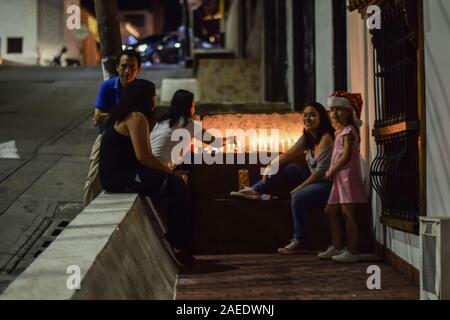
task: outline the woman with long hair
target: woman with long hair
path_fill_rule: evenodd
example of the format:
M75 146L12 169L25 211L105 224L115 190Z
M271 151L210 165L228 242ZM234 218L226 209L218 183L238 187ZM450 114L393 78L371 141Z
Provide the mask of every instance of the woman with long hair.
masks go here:
M294 225L293 232L293 238L289 244L277 250L279 254L288 255L305 253L305 241L308 235L305 227L309 213L312 209L325 207L329 196L332 185L331 181L325 179L325 175L330 165L334 139L334 131L325 107L316 101L305 105L303 113L304 134L291 149L279 156L268 166L262 180L251 187L231 194L235 196L250 199L261 199L268 198L279 189L288 186L290 190L290 199ZM306 151L306 157L307 167L299 164ZM270 175L273 167L279 167L278 172L274 175Z
M117 193L138 193L160 199L167 203L168 225L168 232L166 236L173 249L178 261L183 265L191 265L195 260L190 254L192 208L187 187L182 178L182 172L175 172L166 165L158 160L152 153L150 142L150 129L154 114L154 107L155 85L147 80L135 80L123 88L120 104L114 108L106 123L100 149L100 156L99 171L101 182L106 192ZM137 175L140 181L136 180Z
M186 90L178 90L173 96L169 110L157 120L155 127L152 129L151 140L152 152L159 160L166 164L177 162L178 159L172 159L172 149L180 142L172 141L172 134L175 130L183 128L189 132L190 137L194 137L194 126L197 125L193 120L193 116L195 112L194 94Z
M172 137L175 130L182 129L186 129L186 136L197 139L207 144L213 144L218 138L210 134L212 140L208 141L203 141L202 137L204 137L206 130L202 128L201 124L193 119L196 109L194 94L186 90L177 90L173 96L169 110L162 116L158 119L151 133L151 144L153 155L165 164L178 164L190 149L190 139L183 150L184 154L177 154L173 153L174 148L180 143L177 141L173 141ZM225 139L215 147L221 147L227 138ZM201 137L194 136L196 133L201 134Z

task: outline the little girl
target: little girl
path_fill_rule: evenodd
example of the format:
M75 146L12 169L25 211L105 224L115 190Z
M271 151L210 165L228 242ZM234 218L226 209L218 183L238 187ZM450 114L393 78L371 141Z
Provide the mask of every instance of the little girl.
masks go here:
M338 91L332 94L328 101L328 106L332 123L336 130L334 147L330 169L326 172L326 177L333 180L333 185L325 212L329 218L331 232L332 244L327 250L317 255L321 259L332 259L337 262L348 263L360 261L357 255L358 247L358 228L356 220L355 204L366 203L367 198L361 172L360 159L360 139L357 127L361 125L360 117L363 103L361 95ZM347 249L344 248L343 220L344 220L347 233Z

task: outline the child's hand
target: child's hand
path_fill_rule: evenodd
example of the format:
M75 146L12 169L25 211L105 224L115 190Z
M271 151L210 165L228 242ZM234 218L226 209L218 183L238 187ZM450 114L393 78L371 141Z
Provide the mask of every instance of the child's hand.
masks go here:
M335 175L334 174L331 170L328 170L325 175L325 179L333 179L331 178Z

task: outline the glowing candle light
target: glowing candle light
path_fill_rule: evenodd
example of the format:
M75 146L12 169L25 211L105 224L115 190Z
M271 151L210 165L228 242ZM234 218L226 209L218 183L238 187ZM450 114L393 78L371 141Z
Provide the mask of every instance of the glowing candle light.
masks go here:
M237 142L237 151L240 152L242 151L242 147L241 142L239 139Z

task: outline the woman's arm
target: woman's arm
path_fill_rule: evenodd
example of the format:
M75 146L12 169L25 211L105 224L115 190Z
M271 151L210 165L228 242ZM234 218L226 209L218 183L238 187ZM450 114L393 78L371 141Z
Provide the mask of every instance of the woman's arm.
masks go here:
M137 159L142 165L155 170L161 171L172 174L173 172L170 168L159 161L151 152L150 141L149 126L148 121L144 115L136 112L132 114L128 120L125 123L130 135L135 153Z
M309 185L321 181L325 176L325 172L323 171L317 171L313 173L312 173L309 178L304 181L301 185L291 191L291 195L292 194ZM324 135L321 140L319 144L319 157L325 151L332 146L333 142L333 140L330 135Z
M277 157L273 160L271 162L262 177L263 181L266 181L271 176L270 174L272 171L271 166L274 166L275 164L279 167L278 168L296 160L297 159L303 156L305 151L304 143L304 139L300 137L300 140L286 152Z
M95 111L93 119L92 119L94 126L98 126L104 122L105 120L109 115L109 113L106 113L101 110L97 108L96 107Z
M326 178L330 178L332 177L338 172L344 168L346 164L350 161L353 147L354 140L354 136L350 133L346 135L345 135L343 140L343 144L344 148L343 153L339 158L335 164L330 168L326 174Z
M300 138L300 140L296 143L287 151L274 160L275 162L278 158L279 165L281 166L294 161L295 160L303 156L306 150L304 144L304 138Z

